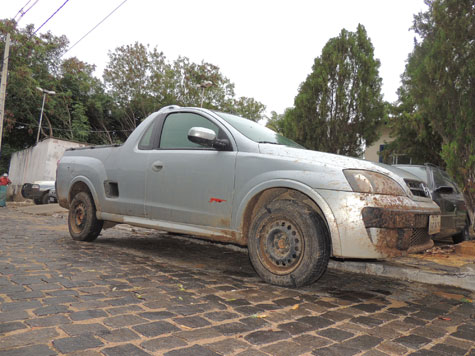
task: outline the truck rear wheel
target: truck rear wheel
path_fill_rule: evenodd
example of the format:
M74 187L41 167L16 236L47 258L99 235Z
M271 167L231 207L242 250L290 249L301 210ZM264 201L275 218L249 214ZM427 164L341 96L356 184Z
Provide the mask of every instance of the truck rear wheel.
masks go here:
M323 220L318 214L305 204L294 200L275 200L260 209L251 223L248 245L249 255L252 265L260 277L267 282L275 285L291 287L299 287L312 283L321 277L326 270L330 255L330 240Z
M96 209L92 197L87 192L79 192L74 197L69 208L68 221L68 225L70 234L73 239L79 241L92 241L96 239L102 230L103 225L103 221L96 218Z

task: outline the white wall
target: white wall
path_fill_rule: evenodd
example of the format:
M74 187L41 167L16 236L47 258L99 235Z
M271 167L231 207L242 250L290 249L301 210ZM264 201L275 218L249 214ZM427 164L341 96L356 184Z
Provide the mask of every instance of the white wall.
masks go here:
M86 146L86 144L61 140L54 138L47 138L36 145L27 149L13 153L11 158L9 172L9 177L12 182L11 189L10 187L8 196L17 195L24 183L33 183L34 181L43 180L52 181L56 180L56 170L57 162L62 156L65 150L69 148L80 147Z

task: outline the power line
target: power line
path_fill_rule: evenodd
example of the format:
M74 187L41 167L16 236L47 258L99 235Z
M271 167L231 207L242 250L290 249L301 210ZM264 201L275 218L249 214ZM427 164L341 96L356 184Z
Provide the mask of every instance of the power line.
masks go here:
M21 11L33 0L29 0L19 11L15 16L13 19L14 21L16 17L17 17L20 12L21 16L16 20L17 24L21 18L38 3L39 0L35 0L35 1L28 9L23 12ZM38 28L30 35L30 39L34 35L60 10L69 0L66 0L47 20ZM7 57L7 61L9 59L10 55ZM19 46L22 47L22 45Z
M106 20L124 4L129 0L124 0L106 16L90 30L61 55L61 57L63 56L73 48L92 32L98 27ZM69 0L66 0L43 24L34 31L32 35L34 35L58 12L62 9ZM15 18L21 13L20 19L40 0L36 0L27 10L23 12L23 9L33 0L29 0L19 11L15 17ZM134 130L86 130L92 133L119 132L131 132ZM15 124L18 125L23 125L36 128L40 126L37 125L31 125L31 123L27 123L16 121ZM71 131L70 129L56 128L52 128L53 130L62 131Z
M23 9L33 0L28 0L26 4L20 9L13 19L14 22L15 20L17 24L26 13L37 4L39 0L36 0L27 10L23 11ZM7 64L10 56L10 54L9 54L2 63L2 69L3 71L3 66L5 63L6 60ZM17 14L21 14L17 21L16 18L19 15ZM1 143L1 138L0 141Z
M17 23L21 20L21 18L37 4L39 0L36 0L27 10L23 11L23 9L33 0L29 0L18 12L15 16L14 19ZM21 14L17 21L16 18L19 15L17 14Z
M23 9L32 1L30 0L17 12L17 13L13 18L13 20L16 20L16 17L20 14L21 14L20 19L22 15L23 17L24 12L23 14Z
M63 53L60 57L61 58L62 57L73 48L81 41L92 32L108 18L124 4L124 3L129 0L124 0L105 17L90 30L77 41ZM132 130L117 130L115 131L130 132L134 130ZM59 87L63 87L60 81L58 83ZM94 132L109 132L107 131L102 131L99 130ZM93 132L95 131L90 131Z
M33 35L37 33L52 17L56 15L56 13L64 7L64 5L70 0L66 0L50 17L39 27L37 28L33 34Z
M28 0L26 4L20 9L13 19L15 21L18 23L24 15L34 7L39 1L40 0L35 0L35 1L29 8L24 11L22 10L33 0ZM31 37L37 33L52 17L56 15L56 13L70 0L66 0L47 20L39 27L36 29L30 37ZM16 18L19 15L17 14L21 14L17 21Z
M129 0L125 0L121 3L105 17L97 24L77 41L63 53L60 57L61 58L92 32L108 18L116 11L126 2ZM66 0L44 23L34 31L32 35L34 35L63 7L69 0ZM20 18L34 6L39 0L36 0L22 15ZM25 6L26 6L33 0L29 0L23 7L19 12L20 13ZM19 14L17 14L15 17Z
M76 42L67 50L63 53L61 57L63 56L73 48L87 36L93 31L100 25L117 10L126 2L129 0L125 0L120 4L105 17L89 31Z
M17 12L17 13L13 19L15 20L18 15L21 14L20 19L24 14L23 9L32 1L30 0Z

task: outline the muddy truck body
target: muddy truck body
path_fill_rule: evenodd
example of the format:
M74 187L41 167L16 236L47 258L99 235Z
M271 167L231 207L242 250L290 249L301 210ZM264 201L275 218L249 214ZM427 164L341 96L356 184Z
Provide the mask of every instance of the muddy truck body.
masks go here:
M71 235L76 240L93 241L104 227L117 222L249 247L250 259L257 273L267 282L287 286L299 286L314 282L324 273L330 257L376 259L400 256L430 248L433 244L431 238L440 228L440 208L427 196L423 181L409 173L393 167L382 167L367 161L333 154L307 150L290 140L254 122L232 115L199 108L165 107L145 119L128 138L123 145L73 149L67 150L57 166L57 193L59 204L69 210L68 224Z

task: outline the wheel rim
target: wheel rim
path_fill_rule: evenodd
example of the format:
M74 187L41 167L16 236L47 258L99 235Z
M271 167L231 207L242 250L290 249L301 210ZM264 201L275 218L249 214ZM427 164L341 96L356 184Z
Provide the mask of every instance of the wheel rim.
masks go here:
M78 203L74 208L72 212L72 222L73 222L72 226L75 232L79 233L83 230L86 220L86 208L84 204L82 203Z
M266 268L274 274L283 275L290 273L296 269L301 262L305 246L303 236L298 226L288 219L282 217L264 221L261 225L259 231L258 253L261 261Z

